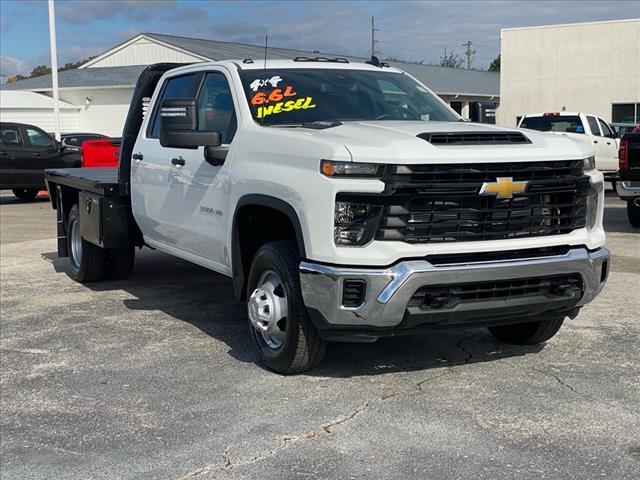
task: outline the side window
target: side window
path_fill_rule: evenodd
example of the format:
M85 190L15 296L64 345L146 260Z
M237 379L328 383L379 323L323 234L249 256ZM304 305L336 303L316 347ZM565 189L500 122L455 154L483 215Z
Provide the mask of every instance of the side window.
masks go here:
M604 137L613 138L613 134L611 130L607 124L602 119L598 119L602 132L602 136Z
M231 143L237 128L237 122L231 93L227 79L221 72L208 72L198 99L197 105L198 111L198 129L201 130L219 132L221 136L221 140L223 144Z
M148 138L159 138L160 128L159 112L161 103L165 100L170 99L191 98L195 98L199 86L201 75L197 73L170 78L166 81L159 98L155 105L153 118L147 131Z
M587 118L592 135L598 136L602 136L601 135L596 118L592 116L588 116Z
M32 128L25 128L25 129L28 140L31 147L38 148L43 148L41 149L52 147L54 143L53 139L44 133Z
M0 145L8 147L15 148L23 147L24 143L19 128L12 126L2 126L0 129Z

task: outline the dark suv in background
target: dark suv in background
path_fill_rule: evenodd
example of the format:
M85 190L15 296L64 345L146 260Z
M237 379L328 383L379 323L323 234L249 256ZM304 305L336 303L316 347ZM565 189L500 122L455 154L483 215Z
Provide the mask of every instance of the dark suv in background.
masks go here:
M33 200L40 190L46 189L44 178L44 169L49 168L63 168L80 166L80 160L77 152L67 152L66 148L43 130L33 125L5 122L1 122L0 127L0 190L12 190L15 196L22 200Z

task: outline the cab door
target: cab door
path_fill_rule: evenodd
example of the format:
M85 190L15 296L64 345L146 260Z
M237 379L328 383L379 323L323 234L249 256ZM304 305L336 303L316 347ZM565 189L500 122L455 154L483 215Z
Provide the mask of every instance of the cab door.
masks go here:
M617 149L613 156L610 148L611 140L603 137L598 120L595 116L588 115L587 118L595 153L596 161L596 168L601 171L606 172L616 171L618 167L617 156ZM609 141L609 145L607 145L607 141Z
M601 138L600 142L602 143L603 153L606 159L607 165L607 169L614 170L618 170L618 141L614 138L615 136L609 125L605 121L598 117L597 119L601 130Z
M229 166L233 152L233 141L237 127L237 110L235 100L232 94L227 71L222 66L207 71L197 98L198 122L198 130L219 132L222 144L213 153L215 158L205 158L204 147L196 149L183 149L180 155L185 163L179 168L181 177L180 192L182 199L181 219L179 245L184 250L215 263L223 270L231 265L225 256L226 228L228 217L234 213L229 210Z
M145 238L175 247L181 246L183 183L183 176L180 166L175 163L184 153L183 149L161 147L159 142L160 130L160 105L166 99L195 98L199 89L203 74L199 72L170 76L165 79L153 104L153 110L140 132L133 151L131 166L131 194L133 214Z

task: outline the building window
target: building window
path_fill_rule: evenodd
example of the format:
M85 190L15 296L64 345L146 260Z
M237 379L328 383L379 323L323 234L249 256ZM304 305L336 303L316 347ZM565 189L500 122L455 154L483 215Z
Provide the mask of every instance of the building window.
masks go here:
M621 103L619 104L612 104L612 123L625 123L636 124L640 123L640 103Z

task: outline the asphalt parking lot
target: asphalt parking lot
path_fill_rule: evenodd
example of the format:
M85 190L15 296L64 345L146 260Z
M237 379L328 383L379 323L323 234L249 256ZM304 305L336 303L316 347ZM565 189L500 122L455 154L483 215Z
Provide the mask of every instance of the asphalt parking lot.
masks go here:
M55 213L45 200L21 204L5 191L0 198L1 367L1 475L3 479L245 479L329 479L464 479L640 479L640 232L627 224L624 205L609 191L604 219L614 260L604 293L543 348L501 346L484 330L440 332L417 337L386 339L374 344L331 344L320 368L306 375L283 377L262 369L251 344L243 306L234 302L230 280L198 267L148 249L139 254L130 280L85 286L72 282L64 273L66 260L56 258Z

